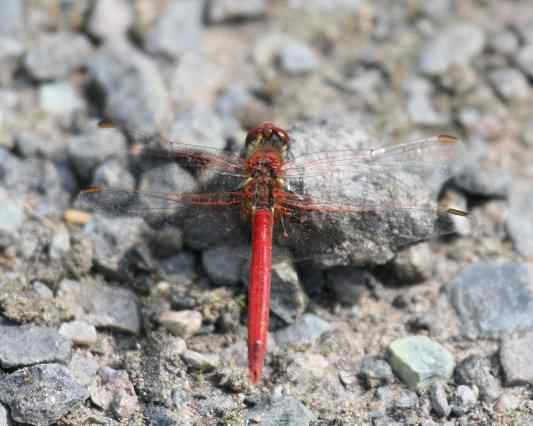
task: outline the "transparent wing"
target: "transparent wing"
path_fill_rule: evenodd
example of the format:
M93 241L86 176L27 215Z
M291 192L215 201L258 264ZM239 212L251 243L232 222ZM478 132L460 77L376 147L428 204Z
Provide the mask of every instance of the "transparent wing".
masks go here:
M284 169L287 192L280 197L280 209L286 222L280 240L293 248L299 258L330 259L323 262L325 266L354 263L365 263L371 256L377 264L389 260L399 247L417 241L455 232L458 226L467 226L469 219L464 211L458 207L439 204L438 196L444 182L452 176L463 155L463 145L454 137L442 135L375 149L346 150L304 155L288 163Z
M206 175L210 177L217 175L237 177L244 177L245 161L236 154L205 146L180 143L166 138L160 135L151 135L135 130L123 129L114 123L104 121L98 124L100 128L126 132L133 145L130 150L131 160L135 167L135 174L141 174L144 170L152 168L153 164L170 163L175 163L189 171L195 176Z

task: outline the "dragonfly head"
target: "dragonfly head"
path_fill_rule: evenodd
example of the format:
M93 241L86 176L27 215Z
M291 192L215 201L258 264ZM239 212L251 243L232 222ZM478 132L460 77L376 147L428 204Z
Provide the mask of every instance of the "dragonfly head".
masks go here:
M273 123L267 122L248 131L245 142L245 148L246 156L248 157L258 149L268 150L269 149L279 151L284 155L287 152L290 140L289 134L283 129L274 125Z

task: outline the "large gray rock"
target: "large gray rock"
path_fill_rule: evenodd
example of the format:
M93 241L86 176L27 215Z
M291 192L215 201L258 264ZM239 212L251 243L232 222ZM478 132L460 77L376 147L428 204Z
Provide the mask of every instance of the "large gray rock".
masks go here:
M67 76L72 72L83 65L90 54L92 50L89 41L83 36L79 34L67 32L58 32L54 33L44 33L37 41L28 52L24 59L24 65L28 72L35 78L40 80L55 79L59 79Z
M533 300L531 296L529 270L527 263L480 262L469 266L451 282L448 288L449 299L459 315L462 334L471 337L493 337L502 336L514 331L533 327Z
M103 327L136 334L140 332L140 317L137 298L135 294L131 290L123 288L107 286L90 281L85 281L83 284L79 282L70 280L64 280L60 283L57 296L70 304L75 312L76 319L84 321L97 327Z
M56 329L47 327L7 326L0 326L0 366L3 368L11 368L49 362L59 362L66 363L71 356L72 343L58 332Z
M464 65L469 63L473 57L481 53L485 42L485 36L482 28L468 23L455 23L447 27L439 30L436 36L428 42L422 50L419 60L419 68L422 73L433 76L445 73L451 65Z
M153 29L148 34L146 38L146 46L148 51L152 53L164 55L176 59L182 54L192 50L198 49L202 28L202 16L204 8L204 0L173 0L158 18Z
M103 90L104 94L106 115L119 122L128 129L134 129L154 133L170 118L170 103L168 94L161 75L153 61L121 43L113 48L102 49L88 60L88 69L90 74Z
M294 212L295 220L286 220L285 227L289 238L279 238L278 242L293 249L297 259L312 259L323 267L330 267L339 265L382 264L392 259L396 252L409 243L456 231L452 216L438 209L436 199L443 183L454 174L452 164L460 162L463 149L459 142L415 142L415 146L420 149L381 151L371 140L365 131L346 118L341 117L335 120L302 122L289 129L292 139L290 147L295 159L285 166L285 180L290 189L299 195L285 202ZM434 158L440 158L437 166ZM311 206L311 210L299 206Z
M37 426L44 426L53 424L75 406L82 403L89 396L87 389L78 382L65 366L57 364L46 364L20 369L0 380L0 401L9 406L11 417L16 421Z

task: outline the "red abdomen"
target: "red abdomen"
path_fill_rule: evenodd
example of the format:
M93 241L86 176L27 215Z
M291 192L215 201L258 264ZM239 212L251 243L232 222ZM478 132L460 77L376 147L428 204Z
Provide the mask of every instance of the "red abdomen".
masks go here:
M273 214L270 209L258 209L255 213L253 218L252 241L252 253L251 270L248 297L248 361L251 383L258 383L261 377L266 352L269 321L272 255Z

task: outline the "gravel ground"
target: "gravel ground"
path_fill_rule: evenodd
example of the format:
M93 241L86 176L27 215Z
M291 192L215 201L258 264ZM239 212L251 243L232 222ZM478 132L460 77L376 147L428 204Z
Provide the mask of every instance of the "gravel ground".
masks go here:
M299 425L533 425L533 305L531 265L533 254L533 7L526 1L382 0L118 0L74 1L2 0L0 14L0 425ZM193 192L212 176L194 176L174 163L148 166L131 160L143 137L159 133L180 141L234 153L242 147L246 128L271 120L305 143L293 146L297 153L374 146L444 133L459 136L465 150L453 167L395 176L409 189L394 196L406 202L434 195L470 213L470 223L453 223L456 234L406 246L402 244L432 233L427 219L409 211L387 211L368 218L316 220L318 235L311 241L296 237L286 248L279 247L273 264L272 323L264 379L258 387L249 385L246 366L246 299L248 242L244 226L228 213L190 215L178 222L155 217L114 217L85 209L76 196L80 189L91 185ZM370 197L388 182L346 179L346 192ZM321 235L336 233L327 257L314 257ZM95 127L101 118L113 119L128 131Z

